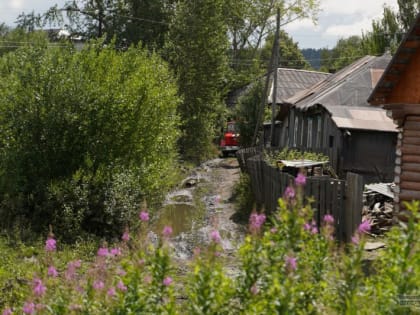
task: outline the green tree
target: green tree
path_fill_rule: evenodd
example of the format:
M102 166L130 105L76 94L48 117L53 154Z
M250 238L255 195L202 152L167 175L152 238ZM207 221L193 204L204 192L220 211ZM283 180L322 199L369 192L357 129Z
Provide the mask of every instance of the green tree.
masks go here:
M279 52L279 67L291 68L300 69L310 69L311 67L299 49L297 43L284 31L280 31ZM263 62L264 68L267 69L271 54L274 41L274 33L271 33L267 36L265 44L261 52L261 59Z
M180 90L183 100L179 110L182 120L181 151L185 158L192 161L199 162L212 155L212 141L215 136L215 132L222 110L222 101L228 81L228 68L227 57L228 41L224 13L224 0L199 0L192 2L183 0L178 3L174 21L170 29L168 51L169 57L178 76Z
M332 50L324 50L321 54L322 58L320 71L336 71L341 69L350 64L356 60L364 56L365 52L362 46L362 38L358 36L352 36L345 39L340 39Z
M83 230L109 236L120 232L138 211L142 200L162 193L170 184L177 155L178 121L176 109L179 102L176 86L166 64L157 56L134 47L123 53L115 51L111 46L103 48L103 42L94 42L78 53L70 48L33 46L18 49L12 54L5 54L0 61L0 191L2 224L12 223L17 217L23 216L36 228L44 230L49 223L53 224L60 234L76 237L75 232Z
M163 48L165 38L167 34L174 7L175 0L156 0L152 1L144 0L91 0L73 1L67 1L63 7L53 6L49 10L42 14L23 14L18 17L18 26L28 31L32 31L38 27L44 27L48 24L63 26L66 20L65 28L73 35L77 35L82 36L87 39L93 38L97 38L105 36L107 42L111 41L115 36L117 47L127 47L132 44L136 44L140 42L152 50Z

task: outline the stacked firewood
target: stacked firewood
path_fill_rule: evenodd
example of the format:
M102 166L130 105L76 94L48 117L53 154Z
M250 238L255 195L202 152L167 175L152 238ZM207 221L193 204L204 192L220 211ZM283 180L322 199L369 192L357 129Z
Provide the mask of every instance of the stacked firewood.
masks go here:
M366 190L364 193L364 205L362 213L362 221L366 220L371 223L371 233L377 235L382 234L387 231L392 227L393 223L393 212L394 208L392 199L384 195L374 191L370 190Z

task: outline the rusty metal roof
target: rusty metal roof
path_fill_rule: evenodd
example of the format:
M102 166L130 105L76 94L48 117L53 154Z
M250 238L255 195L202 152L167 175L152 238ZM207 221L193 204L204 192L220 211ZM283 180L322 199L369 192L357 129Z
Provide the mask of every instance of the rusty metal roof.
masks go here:
M277 68L277 74L278 78L276 100L277 98L277 103L282 103L288 98L294 95L298 92L308 88L319 82L323 80L330 75L329 73L313 71L303 70L284 68ZM270 93L268 99L268 103L271 104L273 95L273 82L271 82Z
M411 59L417 52L420 46L420 13L418 13L417 17L411 28L405 36L392 59L383 74L380 80L371 94L367 101L374 105L380 105L385 103L392 90L398 83L402 75L408 66Z
M391 59L391 55L384 55L379 57L371 56L365 56L313 86L300 92L286 100L286 103L304 111L316 106L324 107L331 114L332 118L339 128L371 130L395 132L397 131L396 127L391 118L387 117L385 110L371 106L367 101L367 99L372 91L380 75L384 70Z

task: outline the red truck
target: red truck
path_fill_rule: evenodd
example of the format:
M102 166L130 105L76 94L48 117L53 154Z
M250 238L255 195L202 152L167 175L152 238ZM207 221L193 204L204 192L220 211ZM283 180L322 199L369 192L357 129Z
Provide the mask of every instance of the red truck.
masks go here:
M220 142L220 149L223 155L223 157L227 157L230 153L235 153L238 149L239 151L239 135L238 128L237 124L233 121L229 121L227 124L227 128L224 133L223 137Z

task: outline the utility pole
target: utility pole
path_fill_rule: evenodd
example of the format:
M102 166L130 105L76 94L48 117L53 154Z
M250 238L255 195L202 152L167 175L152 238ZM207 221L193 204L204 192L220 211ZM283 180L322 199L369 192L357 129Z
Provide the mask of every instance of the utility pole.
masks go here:
M269 137L267 142L271 147L273 144L273 139L275 124L277 100L277 91L278 79L277 74L278 76L279 55L280 49L279 50L280 30L280 8L277 9L276 26L276 30L274 44L274 64L273 69L274 67L273 82L273 86L272 105L271 103L272 110L271 125Z

